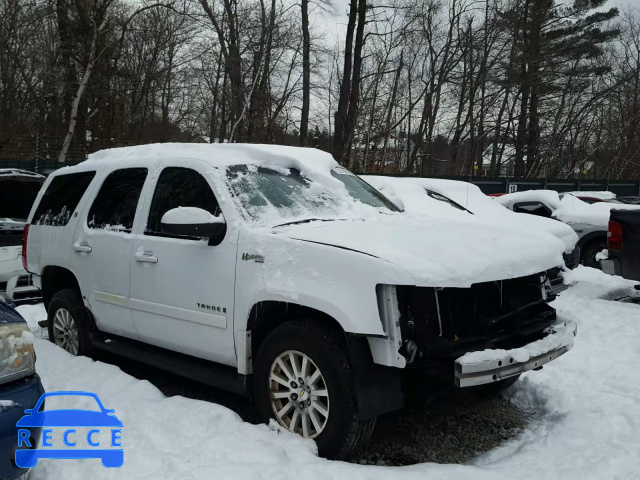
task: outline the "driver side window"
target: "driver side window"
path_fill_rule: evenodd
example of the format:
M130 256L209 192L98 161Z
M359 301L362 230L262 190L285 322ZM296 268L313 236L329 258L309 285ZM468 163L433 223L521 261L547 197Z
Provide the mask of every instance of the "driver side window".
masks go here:
M161 173L156 186L144 235L163 236L167 235L162 232L161 223L162 217L167 211L179 207L196 207L207 211L216 217L222 214L216 198L205 178L199 173L189 168L179 167L167 167Z
M527 202L525 203L519 203L515 204L513 210L517 213L524 213L550 218L552 217L552 212L547 206L540 202Z

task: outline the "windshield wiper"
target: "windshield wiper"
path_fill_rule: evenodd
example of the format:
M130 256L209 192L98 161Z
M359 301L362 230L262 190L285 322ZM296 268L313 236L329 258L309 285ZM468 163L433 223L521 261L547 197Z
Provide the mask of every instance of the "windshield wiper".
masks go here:
M305 218L307 219L302 219L288 222L276 225L272 228L282 227L283 226L299 224L308 223L316 221L322 221L324 222L329 221L334 221L339 219L333 219L311 218Z

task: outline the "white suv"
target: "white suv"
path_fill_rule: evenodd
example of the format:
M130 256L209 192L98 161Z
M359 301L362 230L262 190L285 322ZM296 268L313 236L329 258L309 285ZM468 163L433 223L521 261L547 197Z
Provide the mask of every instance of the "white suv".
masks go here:
M351 454L371 435L377 415L403 407L403 374L410 370L428 373L459 387L491 386L492 390L513 383L521 372L539 368L571 348L576 325L557 321L554 309L548 305L544 271L562 264L563 243L547 234L520 233L500 226L404 214L379 192L319 150L275 146L167 144L99 151L80 165L59 170L47 179L30 215L24 238L26 263L40 283L48 313L50 339L76 356L97 348L148 363L226 389L252 396L263 419L275 418L284 428L316 440L321 455L336 458Z

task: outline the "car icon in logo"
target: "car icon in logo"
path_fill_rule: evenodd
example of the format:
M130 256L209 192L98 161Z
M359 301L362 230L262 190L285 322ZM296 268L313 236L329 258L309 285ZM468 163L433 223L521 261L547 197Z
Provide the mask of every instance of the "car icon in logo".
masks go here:
M91 392L75 391L58 391L43 394L34 408L25 410L25 415L17 422L18 432L18 448L15 453L15 463L22 468L31 468L35 466L40 458L72 459L100 458L104 467L115 468L122 466L124 459L124 454L120 443L123 424L114 414L114 410L105 408L97 395ZM61 409L45 411L39 411L46 398L58 396L87 397L95 399L100 411L82 409ZM61 439L67 448L53 448L52 437L52 429L47 427L66 427ZM42 427L42 445L31 445L29 431L26 427ZM73 427L90 427L86 436L86 442L89 448L75 448L81 436ZM97 437L105 430L110 430L110 446L119 448L100 448L101 441Z

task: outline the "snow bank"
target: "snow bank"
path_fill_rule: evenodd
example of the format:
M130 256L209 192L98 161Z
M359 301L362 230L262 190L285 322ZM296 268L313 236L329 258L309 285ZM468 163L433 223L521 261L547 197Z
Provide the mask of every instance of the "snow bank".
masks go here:
M202 480L211 478L241 480L302 478L314 480L338 479L353 480L385 480L392 476L399 479L424 480L425 475L442 480L487 480L508 478L468 466L428 465L399 469L388 467L361 466L340 462L331 462L317 457L315 444L275 427L245 423L232 411L219 405L177 396L168 398L148 382L138 380L122 372L119 368L83 357L75 358L46 340L36 339L37 370L47 391L64 390L82 390L96 392L106 408L113 408L117 417L123 422L122 442L125 460L122 469L104 469L98 460L41 460L31 473L30 480L65 478L69 480L131 479ZM46 315L42 306L18 308L32 326ZM66 408L80 408L73 403Z
M579 323L579 333L572 351L544 367L541 371L527 373L511 390L511 400L534 415L529 428L503 446L479 457L469 466L424 464L401 468L366 466L327 461L316 457L313 443L267 427L244 424L236 414L218 405L179 397L166 398L151 384L126 375L116 367L87 359L73 357L47 341L36 339L37 367L47 391L77 389L97 392L107 408L115 408L117 416L125 423L122 434L126 460L122 469L105 469L95 460L42 460L31 473L30 480L59 478L100 480L113 478L203 480L211 478L249 480L279 478L367 480L398 479L478 480L491 479L535 480L546 479L580 480L627 479L638 478L638 454L640 450L640 345L640 305L602 300L625 285L631 292L633 283L581 266L573 272L577 283L553 302L561 319ZM45 315L42 305L18 307L33 329Z

